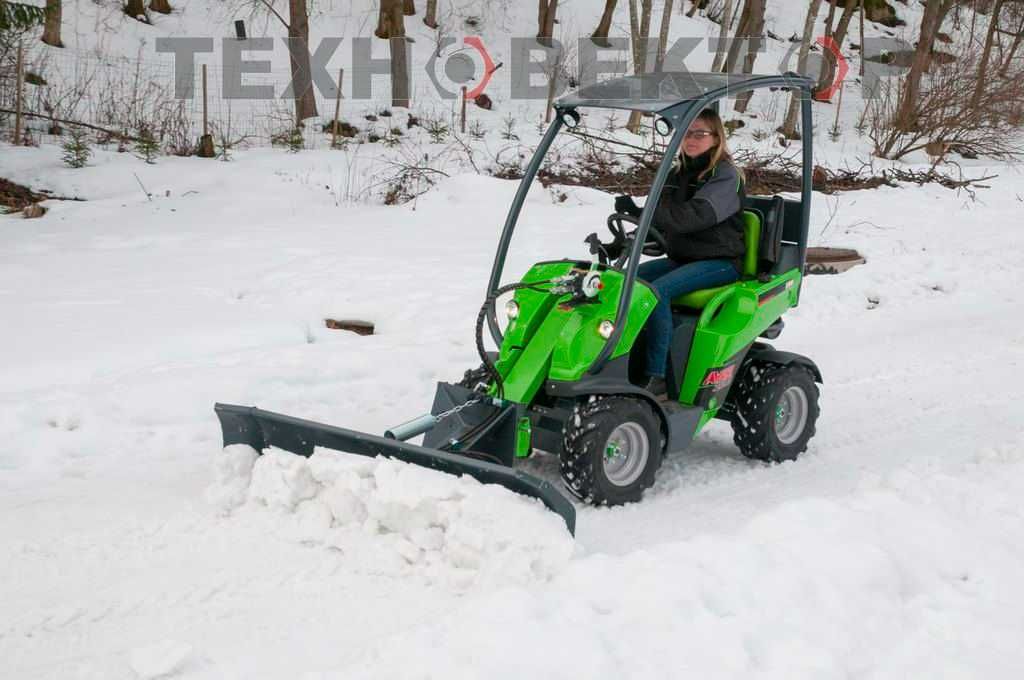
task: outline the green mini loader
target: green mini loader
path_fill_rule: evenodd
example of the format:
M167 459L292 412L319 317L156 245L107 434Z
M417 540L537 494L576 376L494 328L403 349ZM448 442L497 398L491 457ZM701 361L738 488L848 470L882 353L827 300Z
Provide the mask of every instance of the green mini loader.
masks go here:
M811 189L811 79L792 73L772 76L724 74L654 73L623 77L583 87L555 102L556 115L527 167L507 217L476 326L476 341L482 364L457 383L439 383L431 411L378 436L243 406L216 404L225 445L245 443L261 451L270 445L309 457L317 446L368 456L384 456L499 485L537 499L564 518L570 531L575 531L575 507L557 485L516 468L516 463L540 451L559 456L563 487L583 502L612 505L637 501L653 481L664 456L682 451L713 417L732 422L735 443L746 457L767 461L794 460L805 448L815 429L821 373L812 360L768 345L783 329L782 315L799 302L808 236ZM562 127L576 127L582 109L597 107L640 111L655 117L655 128L669 139L648 196L659 197L687 127L700 111L723 98L757 88L798 89L802 103L803 174L800 201L781 197L748 197L744 212L746 252L739 282L690 293L672 300L675 329L670 349L666 396L647 392L642 371L645 322L658 301L655 291L636 277L641 255L663 255L664 239L652 225L653 201L649 200L638 218L614 213L607 221L615 247L588 235L590 258L538 262L516 283L500 286L506 255L525 197L546 153ZM505 308L508 325L502 332L495 312L498 297L512 292ZM499 351L487 352L483 342L485 324ZM423 434L422 446L406 441ZM607 252L622 252L613 262Z

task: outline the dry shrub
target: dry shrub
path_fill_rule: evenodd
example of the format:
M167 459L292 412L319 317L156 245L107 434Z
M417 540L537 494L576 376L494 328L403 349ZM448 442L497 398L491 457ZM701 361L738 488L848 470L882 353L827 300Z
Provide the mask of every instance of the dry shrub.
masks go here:
M948 150L970 157L983 156L1004 160L1020 158L1024 150L1019 141L1019 127L1024 115L1024 70L1018 62L1001 65L995 62L987 68L982 85L978 87L978 67L981 50L963 48L961 57L956 63L942 64L933 59L930 73L925 77L910 125L900 126L896 117L903 88L903 79L889 79L881 82L875 98L867 101L865 116L867 133L874 146L874 154L882 158L899 159L915 151L925 150L938 159Z

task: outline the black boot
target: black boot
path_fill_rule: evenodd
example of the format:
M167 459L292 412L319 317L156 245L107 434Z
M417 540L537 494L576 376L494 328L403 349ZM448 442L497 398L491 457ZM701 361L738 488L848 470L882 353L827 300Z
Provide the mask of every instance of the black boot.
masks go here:
M667 386L664 377L660 376L651 376L645 388L648 391L655 395L664 395L667 391Z

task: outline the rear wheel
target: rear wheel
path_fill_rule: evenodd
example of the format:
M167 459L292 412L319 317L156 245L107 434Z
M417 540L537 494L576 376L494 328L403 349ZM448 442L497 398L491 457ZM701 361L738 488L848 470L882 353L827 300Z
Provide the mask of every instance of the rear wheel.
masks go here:
M594 504L616 505L640 500L644 490L653 484L654 478L661 461L664 444L660 421L647 403L640 399L620 396L592 396L586 401L577 404L564 429L560 468L563 481L570 492L584 501Z
M815 425L819 412L818 400L819 392L812 373L806 368L798 364L784 365L755 361L746 368L730 399L734 408L732 423L734 431L734 441L744 455L753 459L777 462L796 459L799 454L806 450L809 441L815 432Z

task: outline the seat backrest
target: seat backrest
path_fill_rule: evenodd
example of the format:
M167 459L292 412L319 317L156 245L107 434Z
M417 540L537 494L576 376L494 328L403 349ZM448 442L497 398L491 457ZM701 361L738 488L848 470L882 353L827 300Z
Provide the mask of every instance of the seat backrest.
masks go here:
M741 214L744 224L744 239L746 250L743 260L742 274L744 278L756 278L758 271L758 251L761 228L761 216L756 210L744 209Z

